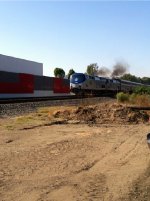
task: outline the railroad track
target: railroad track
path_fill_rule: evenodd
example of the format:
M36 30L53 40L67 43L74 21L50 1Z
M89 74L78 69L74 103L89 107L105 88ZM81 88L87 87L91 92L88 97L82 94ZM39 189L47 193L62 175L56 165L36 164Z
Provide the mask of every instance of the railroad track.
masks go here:
M103 94L102 94L98 96L82 96L72 95L74 94L70 95L62 96L44 97L32 97L16 98L0 99L0 105L3 104L8 104L19 103L34 102L48 101L57 100L65 100L74 99L72 100L77 99L84 99L88 98L103 97L109 97L113 98L115 96L109 93L105 94L107 93Z
M0 99L0 104L7 104L18 103L33 102L47 101L54 100L65 100L70 99L74 99L78 98L74 95L68 95L66 96L61 96L45 97L35 97L31 98L33 97L29 98L12 98L4 99Z
M24 99L22 100L18 100L15 102L7 101L9 102L4 102L0 103L0 117L9 116L15 116L22 115L28 113L37 111L38 108L41 107L61 106L78 106L88 104L92 104L100 102L102 102L110 100L112 101L112 98L104 97L85 98L78 98L74 96L75 97L65 97L64 99L60 99L60 96L59 99L42 99L28 100L24 101ZM21 102L16 102L19 101Z

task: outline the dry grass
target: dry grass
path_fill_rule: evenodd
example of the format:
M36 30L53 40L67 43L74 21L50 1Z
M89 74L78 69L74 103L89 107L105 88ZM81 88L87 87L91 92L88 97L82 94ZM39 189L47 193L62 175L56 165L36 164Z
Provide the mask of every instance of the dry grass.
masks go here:
M32 113L16 117L13 117L6 120L1 119L0 122L0 128L4 129L5 130L12 130L12 131L16 129L21 129L25 127L35 126L42 125L46 123L49 123L53 121L54 119L54 113L58 111L63 111L67 110L72 111L76 108L73 106L57 106L55 107L51 107L39 108L36 113Z
M24 116L16 117L16 123L20 123L18 124L23 123L27 123L33 121L34 121L34 116L32 116L26 115L28 116Z
M145 107L149 107L150 105L150 96L148 95L144 95L130 94L132 95L121 93L123 94L119 93L121 94L117 94L121 96L120 100L118 97L118 102L122 102L127 104L139 106ZM126 94L127 98L125 100L124 97Z
M37 116L43 117L43 116L47 117L50 121L52 119L55 112L59 111L63 111L67 110L72 111L77 107L73 106L56 106L54 107L40 108L39 108L37 112Z
M135 100L135 103L139 106L150 106L150 96L146 95L138 95Z

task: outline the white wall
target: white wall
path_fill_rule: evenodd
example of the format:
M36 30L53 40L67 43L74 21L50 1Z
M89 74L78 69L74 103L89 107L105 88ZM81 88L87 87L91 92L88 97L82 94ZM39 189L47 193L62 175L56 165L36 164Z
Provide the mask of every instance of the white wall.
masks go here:
M64 95L68 96L70 94L68 93L54 93L53 91L49 91L35 90L34 93L26 94L28 93L24 94L26 93L22 94L21 93L19 94L0 94L0 99L9 98L19 98L23 97L21 98L26 97L24 98L31 97L46 97L51 96L49 97L54 96L66 96Z
M24 73L38 75L43 75L43 64L41 63L39 63L27 60L17 58L13 57L7 56L0 54L0 71L14 72L19 73Z

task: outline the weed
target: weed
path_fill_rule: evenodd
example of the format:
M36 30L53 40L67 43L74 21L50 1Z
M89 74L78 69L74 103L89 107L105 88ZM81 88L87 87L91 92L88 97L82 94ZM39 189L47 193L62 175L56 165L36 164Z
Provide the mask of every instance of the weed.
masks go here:
M146 106L144 107L149 106L150 106L150 95L144 94L142 95L134 93L130 95L128 94L126 94L122 92L121 92L117 94L117 98L118 102L122 102L125 103L123 102L130 104L132 104L140 106Z
M142 95L145 94L149 94L150 96L150 87L144 86L139 86L135 88L134 93Z
M126 94L122 92L118 92L120 93L117 93L117 101L120 102L128 102L129 100L129 94Z

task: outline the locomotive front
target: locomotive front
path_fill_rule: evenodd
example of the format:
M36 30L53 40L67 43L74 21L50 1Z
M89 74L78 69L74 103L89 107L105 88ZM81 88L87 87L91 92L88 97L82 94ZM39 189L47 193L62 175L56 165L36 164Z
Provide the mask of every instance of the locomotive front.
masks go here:
M76 93L74 94L78 94L81 93L83 84L84 83L86 79L85 74L81 73L74 73L70 78L70 86L71 92Z

